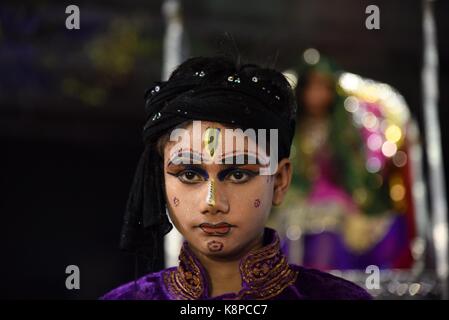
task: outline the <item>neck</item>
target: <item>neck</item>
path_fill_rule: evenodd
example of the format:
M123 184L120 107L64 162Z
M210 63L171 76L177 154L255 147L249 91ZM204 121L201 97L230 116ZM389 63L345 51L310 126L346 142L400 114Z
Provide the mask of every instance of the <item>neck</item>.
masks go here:
M242 288L242 282L240 270L240 261L248 252L263 247L263 232L236 255L231 258L229 257L216 257L208 255L205 255L195 250L194 252L200 262L207 272L210 283L210 296L213 297L228 293L239 292Z

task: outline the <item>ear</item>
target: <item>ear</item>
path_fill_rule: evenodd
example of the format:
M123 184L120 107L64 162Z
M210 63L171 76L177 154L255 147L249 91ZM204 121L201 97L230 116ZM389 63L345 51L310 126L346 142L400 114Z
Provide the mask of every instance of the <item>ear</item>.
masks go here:
M282 202L287 192L291 182L292 176L292 166L290 161L288 158L284 158L279 162L277 171L274 176L274 190L272 204L275 206L279 206Z

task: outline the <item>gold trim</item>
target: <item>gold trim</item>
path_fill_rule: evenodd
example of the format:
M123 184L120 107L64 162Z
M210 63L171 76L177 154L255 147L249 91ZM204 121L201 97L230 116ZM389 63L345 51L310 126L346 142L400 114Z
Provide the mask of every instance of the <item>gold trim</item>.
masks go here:
M274 232L274 240L269 244L259 249L251 251L242 258L240 265L240 271L242 279L242 287L244 288L237 293L235 299L241 299L248 296L252 299L269 299L278 295L286 288L294 283L298 277L298 272L293 270L288 263L286 257L280 252L280 241L278 235ZM202 268L199 263L187 247L187 242L183 246L179 257L180 263L177 269L164 272L164 282L167 289L173 298L179 300L190 300L207 299L211 297L205 297L206 281L206 275L201 273Z

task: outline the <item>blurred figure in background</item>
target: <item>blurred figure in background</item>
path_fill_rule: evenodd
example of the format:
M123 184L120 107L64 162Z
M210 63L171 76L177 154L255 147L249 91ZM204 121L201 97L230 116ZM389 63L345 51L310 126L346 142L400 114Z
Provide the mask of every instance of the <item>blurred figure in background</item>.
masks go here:
M297 70L298 76L296 90L298 101L298 122L292 155L294 170L292 186L282 207L273 214L271 222L284 232L284 248L292 262L323 270L342 269L363 269L373 264L383 268L410 268L413 262L410 246L415 234L415 227L406 136L406 127L409 117L407 108L401 97L390 86L365 80L357 75L341 72L331 60L322 56L316 49L309 49L304 52L302 63Z

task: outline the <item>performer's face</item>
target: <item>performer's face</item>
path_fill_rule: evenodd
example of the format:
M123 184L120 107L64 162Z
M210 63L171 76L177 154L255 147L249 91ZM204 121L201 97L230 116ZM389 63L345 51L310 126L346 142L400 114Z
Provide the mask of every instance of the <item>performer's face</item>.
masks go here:
M230 147L226 143L226 127L218 123L201 121L200 135L195 133L192 124L186 127L181 142L168 141L164 147L164 173L167 202L171 219L176 227L196 252L217 258L229 258L241 256L260 242L267 219L273 204L280 204L288 188L291 178L291 167L288 159L284 159L278 163L277 172L273 175L260 175L258 170L266 165L267 153L263 150L253 157L263 164L250 161L245 157L244 164L238 164L235 158L231 164L227 164L227 159L241 155L251 155L256 146L256 142L250 139L244 139L244 146L232 142ZM202 163L183 164L186 158L192 157ZM243 137L243 132L234 131L235 137ZM183 151L181 157L179 151Z

